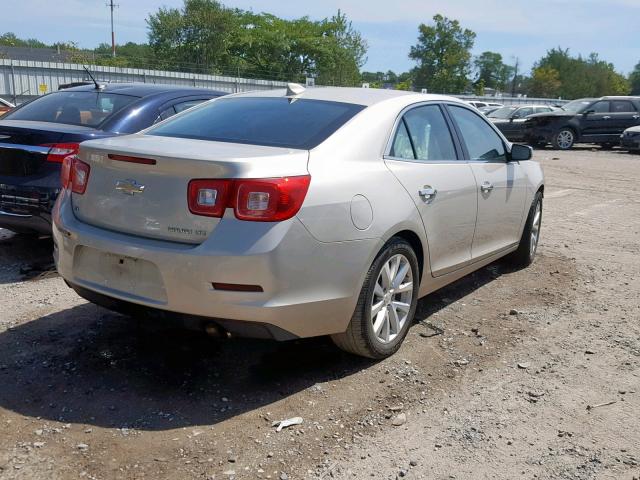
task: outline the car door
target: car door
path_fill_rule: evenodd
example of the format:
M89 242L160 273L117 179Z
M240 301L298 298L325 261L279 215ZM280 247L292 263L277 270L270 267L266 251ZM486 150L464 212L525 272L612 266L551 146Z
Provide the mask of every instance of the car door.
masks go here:
M469 164L464 161L460 146L455 143L442 106L436 103L415 105L403 112L396 126L391 146L385 158L386 165L402 184L413 200L421 216L428 243L431 272L434 277L449 273L471 262L471 247L476 221L477 205L476 182Z
M474 237L472 244L472 259L477 260L514 245L518 242L524 213L527 189L526 174L519 162L508 162L508 153L503 139L489 123L470 109L457 105L450 104L448 109L454 121L464 149L465 155L473 172L477 185L478 212Z
M607 133L618 136L626 129L636 125L640 124L640 116L634 104L629 100L612 100L610 103L610 115L608 131Z
M610 114L610 102L606 100L596 102L585 110L580 121L582 129L581 137L587 137L584 139L591 141L597 141L598 137L602 137L603 135L607 135L610 124L611 115Z
M524 132L523 130L526 117L534 113L533 107L520 107L511 116L509 124L505 126L502 130L507 138L512 141L521 141L524 137Z

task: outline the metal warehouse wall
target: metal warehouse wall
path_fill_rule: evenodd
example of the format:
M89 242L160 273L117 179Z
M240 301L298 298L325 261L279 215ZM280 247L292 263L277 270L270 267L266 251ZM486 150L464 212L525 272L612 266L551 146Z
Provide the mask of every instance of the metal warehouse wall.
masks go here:
M90 80L82 65L74 64L4 59L0 59L0 96L15 103L20 103L36 96L58 90L59 85L74 82L86 81ZM136 82L193 86L225 91L230 93L254 90L265 90L286 87L286 82L212 75L154 70L101 66L88 66L97 81L113 83L118 82Z

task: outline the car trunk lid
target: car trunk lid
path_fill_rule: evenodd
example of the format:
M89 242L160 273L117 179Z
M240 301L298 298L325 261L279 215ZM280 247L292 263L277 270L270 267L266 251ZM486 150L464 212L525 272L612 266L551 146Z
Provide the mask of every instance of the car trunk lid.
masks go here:
M308 151L282 148L154 136L133 135L86 143L81 146L79 158L90 165L88 185L84 195L73 194L73 206L76 217L85 223L115 231L150 238L194 244L199 244L211 234L222 219L195 215L189 211L187 193L189 181L195 179L271 178L307 174Z
M73 137L76 142L91 137L96 130L92 128L43 122L5 120L0 122L0 175L7 176L28 176L37 174L46 161L50 149L49 145L61 142Z

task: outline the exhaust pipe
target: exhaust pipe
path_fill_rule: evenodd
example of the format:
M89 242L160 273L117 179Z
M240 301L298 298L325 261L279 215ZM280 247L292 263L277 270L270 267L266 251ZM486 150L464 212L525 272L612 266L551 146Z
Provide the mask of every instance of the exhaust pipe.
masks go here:
M213 338L230 338L231 334L223 329L215 323L209 323L204 326L204 330L207 335Z

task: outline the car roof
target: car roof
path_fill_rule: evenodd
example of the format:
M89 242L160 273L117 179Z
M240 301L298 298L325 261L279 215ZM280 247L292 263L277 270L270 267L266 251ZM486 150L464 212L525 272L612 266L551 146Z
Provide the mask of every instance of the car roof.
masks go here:
M305 89L302 93L294 96L294 98L328 101L357 104L365 106L369 106L389 100L401 98L405 98L408 104L415 101L445 100L464 103L460 100L452 97L448 97L440 95L426 94L397 90L351 87L313 87ZM231 97L285 97L287 91L284 89L274 89L276 90L257 91L235 94Z
M209 94L218 95L226 95L228 92L219 91L211 89L159 84L131 83L108 83L106 84L101 84L102 88L98 91L105 93L114 93L139 97L143 97L166 93L173 93L187 95ZM68 88L61 91L96 91L96 87L92 84Z

